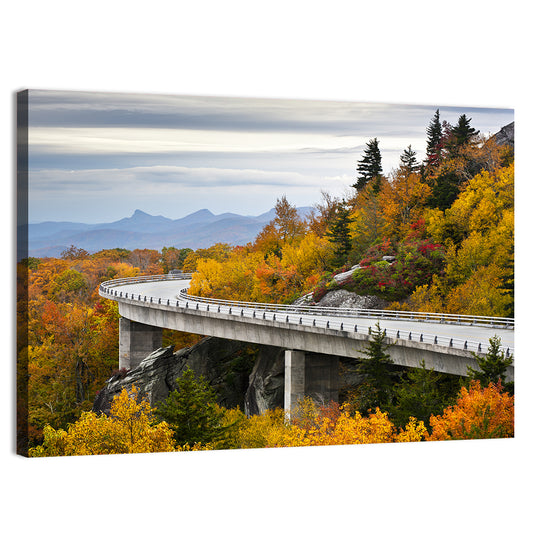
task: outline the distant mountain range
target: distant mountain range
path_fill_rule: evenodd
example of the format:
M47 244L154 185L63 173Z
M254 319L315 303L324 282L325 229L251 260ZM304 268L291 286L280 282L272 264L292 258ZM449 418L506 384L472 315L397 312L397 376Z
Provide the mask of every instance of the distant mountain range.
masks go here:
M227 243L231 245L243 245L254 240L256 236L266 224L275 218L275 209L271 210L258 216L246 216L230 213L215 215L207 209L203 209L182 218L174 220L161 216L153 216L137 209L131 217L124 218L114 222L93 224L66 222L48 222L28 224L28 249L30 257L59 257L61 253L72 245L86 250L91 253L110 248L141 249L147 248L160 250L164 246L174 246L178 248L206 248L218 242ZM297 209L302 219L311 211L312 207L302 207Z

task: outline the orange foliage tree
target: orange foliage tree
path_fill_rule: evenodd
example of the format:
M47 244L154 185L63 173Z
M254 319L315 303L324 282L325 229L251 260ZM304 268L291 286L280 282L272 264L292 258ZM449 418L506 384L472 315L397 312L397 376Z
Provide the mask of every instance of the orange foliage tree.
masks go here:
M20 358L27 370L28 430L31 445L40 440L43 428L47 424L63 427L80 415L82 410L89 408L96 392L110 375L117 362L118 346L118 308L115 302L101 299L98 294L98 285L108 279L133 276L143 273L139 267L123 262L130 257L131 252L119 249L106 250L90 255L84 251L72 247L59 259L52 258L36 259L31 258L19 266L26 271L27 301L18 314L26 321L19 326L27 331L27 348L19 347ZM146 266L149 270L156 265L158 253L154 251L143 251L140 255L148 259Z
M469 388L463 387L458 398L456 405L446 408L442 415L430 417L430 423L432 430L431 436L426 440L484 439L514 437L514 397L503 391L501 383L495 384L491 383L483 389L478 381L472 381Z
M399 170L400 171L393 172L390 180L383 184L381 194L383 210L383 214L386 226L384 231L387 236L399 240L409 233L412 224L424 216L425 203L431 191L429 185L423 182L420 173L411 173Z

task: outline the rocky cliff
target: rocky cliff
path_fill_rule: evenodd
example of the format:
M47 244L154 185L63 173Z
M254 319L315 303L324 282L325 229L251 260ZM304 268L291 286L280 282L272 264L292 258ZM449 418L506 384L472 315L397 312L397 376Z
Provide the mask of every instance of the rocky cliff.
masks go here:
M273 360L284 352L279 348L263 347L242 342L208 337L191 347L174 352L173 346L158 349L147 356L137 368L128 372L118 373L108 380L105 387L98 393L93 406L94 410L108 413L112 398L124 388L129 389L134 385L139 391L140 395L147 398L153 406L166 398L175 387L176 380L188 366L198 375L203 375L216 391L219 405L230 408L238 406L245 409L245 396L253 400L255 393L254 387L250 385L257 359ZM268 370L263 362L262 394L269 396ZM275 394L272 401L279 402Z
M501 130L493 136L494 139L498 145L514 147L514 122L513 122L501 128Z

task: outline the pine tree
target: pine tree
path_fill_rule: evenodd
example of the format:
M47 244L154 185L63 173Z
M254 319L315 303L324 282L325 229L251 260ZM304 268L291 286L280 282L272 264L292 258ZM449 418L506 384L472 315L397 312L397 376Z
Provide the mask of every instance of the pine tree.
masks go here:
M171 392L165 401L161 402L158 406L156 414L162 420L166 421L174 432L175 442L180 445L212 442L222 436L225 430L222 426L224 411L216 403L216 395L214 390L202 375L197 379L191 369L188 367L176 381L176 389Z
M362 159L358 161L357 170L360 176L358 177L357 181L353 186L359 191L363 189L367 183L376 178L378 182L382 174L381 154L379 148L379 141L375 138L369 141L365 150Z
M347 258L352 248L352 242L349 229L350 218L350 212L346 205L347 204L341 204L337 207L335 217L329 229L326 234L327 239L335 246L335 256L332 262L332 266L336 267L340 267L346 264Z
M510 355L506 355L501 347L501 337L495 336L489 339L490 347L486 355L480 355L474 354L474 357L479 366L480 370L475 370L469 366L467 374L470 379L479 381L482 387L486 387L491 383L496 384L500 381L506 390L512 389L513 383L506 383L505 373L507 368L513 364L513 357Z
M441 122L438 108L426 131L427 133L427 139L426 158L425 162L428 169L430 169L438 167L442 159L443 137L443 132Z
M367 349L360 351L368 357L360 358L357 373L364 376L364 382L358 387L357 394L357 409L363 412L379 407L384 409L391 405L393 397L393 390L396 374L392 367L393 362L387 352L387 348L385 344L386 332L380 328L379 321L372 332L372 338Z
M512 254L505 263L505 273L501 276L502 284L501 288L503 289L504 294L511 296L511 300L505 307L505 316L510 317L514 317L514 255Z
M408 174L412 174L413 173L418 172L420 167L416 159L416 152L413 151L410 144L404 151L400 157L401 164L400 165L400 170Z
M463 146L470 143L473 137L475 137L480 132L474 128L470 126L471 118L467 119L466 115L462 114L459 118L456 126L451 129L451 134L449 144L450 147L458 147Z
M423 421L428 428L431 415L441 414L454 398L455 394L447 390L446 384L440 385L444 377L431 369L427 369L423 359L419 368L413 368L408 371L406 376L395 388L395 404L391 409L391 415L396 426L404 426L408 423L411 416Z
M457 198L459 194L462 181L461 176L457 173L453 171L441 171L437 172L437 176L432 185L431 193L427 200L427 206L434 208L438 208L443 211L449 208Z

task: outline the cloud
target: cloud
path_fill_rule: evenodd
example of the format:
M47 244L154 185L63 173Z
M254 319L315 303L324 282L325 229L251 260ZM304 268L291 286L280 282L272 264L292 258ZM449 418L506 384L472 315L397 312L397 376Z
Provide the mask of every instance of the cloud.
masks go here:
M343 175L321 177L299 172L252 169L210 168L194 168L175 166L152 166L150 167L135 167L123 169L89 169L73 171L46 169L48 170L30 171L30 188L37 193L45 193L49 191L60 191L66 194L101 191L103 193L112 193L120 197L133 193L157 194L172 193L178 191L203 189L262 186L281 190L286 187L315 188L323 187L325 183L342 185L354 179Z
M397 165L402 151L410 144L421 161L425 154L426 129L438 106L416 106L399 104L213 97L52 91L30 91L30 112L29 145L31 209L43 219L69 212L102 221L104 210L143 208L152 212L164 204L169 213L178 202L181 209L208 207L216 213L218 205L233 205L254 212L272 206L278 196L290 189L298 206L319 197L321 188L337 194L354 182L357 162L361 157L369 139L378 137L385 174ZM440 107L441 119L454 123L462 112L472 118L472 125L484 133L495 132L514 119L511 110Z
M417 135L423 133L438 106L383 103L323 101L170 95L51 91L30 91L30 123L32 127L87 127L92 128L113 127L202 130L206 131L324 133L339 135L360 135L368 138L392 134ZM441 106L441 116L454 123L460 113L479 116L491 116L493 120L509 110Z
M347 139L336 136L322 133L262 132L245 132L233 131L227 132L179 129L172 130L155 128L150 129L136 128L116 128L32 127L29 131L30 150L32 154L93 154L97 155L112 154L143 154L197 152L233 152L237 153L256 152L289 152L308 149L309 146L318 146L314 150L330 151L345 150ZM360 145L363 141L362 137L351 136L348 140Z

